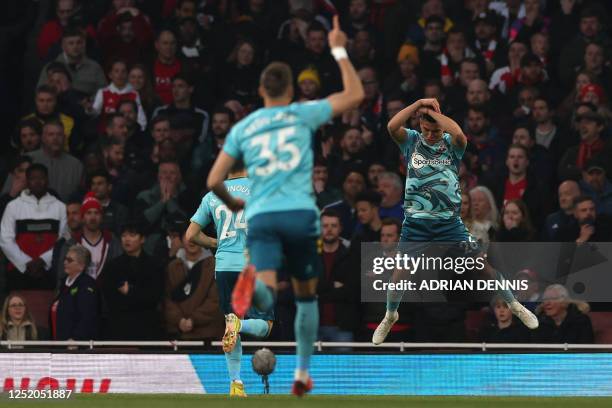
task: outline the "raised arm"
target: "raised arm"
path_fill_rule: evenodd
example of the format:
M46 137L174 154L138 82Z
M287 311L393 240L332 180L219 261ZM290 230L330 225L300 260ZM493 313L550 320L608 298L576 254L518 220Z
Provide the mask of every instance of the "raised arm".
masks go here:
M436 99L420 99L397 113L388 123L387 128L391 137L393 138L396 143L401 144L406 140L407 136L406 132L403 130L404 124L422 108L430 108L440 113L440 106Z
M425 108L420 110L424 114L429 114L440 126L442 130L450 134L452 139L451 142L453 146L463 149L467 146L467 139L462 130L460 126L452 119L438 112L429 108Z
M333 19L333 28L328 35L328 40L331 51L338 64L341 73L343 85L343 91L330 95L327 99L332 108L332 115L337 116L360 105L365 96L363 86L360 79L348 57L345 47L347 42L346 34L340 30L338 17L336 14Z

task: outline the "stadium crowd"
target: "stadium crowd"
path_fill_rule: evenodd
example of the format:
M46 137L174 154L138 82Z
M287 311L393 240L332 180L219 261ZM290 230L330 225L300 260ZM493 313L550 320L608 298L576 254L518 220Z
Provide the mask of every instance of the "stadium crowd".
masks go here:
M296 101L309 101L341 89L339 70L326 45L331 16L337 13L350 40L348 51L364 86L366 97L360 108L319 129L313 144L316 154L313 185L321 215L320 339L334 341L369 340L385 305L360 302L360 243L378 241L391 246L398 241L403 217L404 159L386 132L387 120L417 98L437 98L444 112L460 124L469 141L460 169L463 197L461 216L472 234L482 242L599 242L612 240L612 109L612 61L611 2L582 0L278 0L58 0L54 1L4 0L0 20L0 103L4 133L0 165L0 279L3 302L0 331L3 339L220 339L225 325L215 289L213 252L186 241L184 232L205 191L205 179L232 125L261 105L257 90L260 71L270 61L283 60L293 68ZM540 315L541 327L531 334L515 320L504 302L494 297L490 305L491 321L477 334L481 340L508 342L595 342L587 303L572 300L563 285L536 286L525 298ZM465 341L466 314L474 305L450 304L404 304L389 340L418 341ZM292 339L294 306L289 281L281 277L273 340ZM49 322L35 322L27 302L52 291ZM518 272L537 283L537 271Z

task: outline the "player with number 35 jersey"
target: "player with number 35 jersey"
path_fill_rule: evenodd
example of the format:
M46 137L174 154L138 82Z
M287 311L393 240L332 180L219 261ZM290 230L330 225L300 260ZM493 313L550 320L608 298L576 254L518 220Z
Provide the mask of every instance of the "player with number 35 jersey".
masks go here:
M285 259L296 301L295 331L297 343L297 357L292 394L302 396L313 388L308 369L317 333L319 316L316 292L319 258L317 252L317 242L319 235L319 218L312 185L313 155L313 134L322 125L331 119L359 106L364 97L363 85L350 62L345 47L348 38L340 29L338 16L334 16L332 29L328 35L329 46L341 72L344 89L321 100L294 104L293 76L289 65L274 61L264 69L260 77L259 92L264 101L264 107L250 114L233 127L225 141L224 146L208 176L207 185L234 211L246 206L246 217L249 227L247 241L250 263L242 272L232 295L232 305L238 316L246 312L252 303L259 311L271 310L274 306L277 283L277 272ZM235 162L240 160L244 162L252 182L251 195L245 200L233 197L222 184Z

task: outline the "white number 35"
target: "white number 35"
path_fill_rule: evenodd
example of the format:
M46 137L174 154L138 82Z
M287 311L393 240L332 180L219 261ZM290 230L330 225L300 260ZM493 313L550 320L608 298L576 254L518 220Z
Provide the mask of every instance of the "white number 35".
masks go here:
M256 168L255 174L259 176L266 176L271 174L278 170L283 171L287 171L291 170L297 166L300 160L300 152L298 147L294 144L286 141L287 137L295 135L295 128L289 127L280 130L278 133L277 144L277 152L273 152L270 148L271 133L265 133L252 139L251 146L260 146L260 158L267 160L267 164ZM284 152L289 153L290 157L285 161L281 161L278 156Z

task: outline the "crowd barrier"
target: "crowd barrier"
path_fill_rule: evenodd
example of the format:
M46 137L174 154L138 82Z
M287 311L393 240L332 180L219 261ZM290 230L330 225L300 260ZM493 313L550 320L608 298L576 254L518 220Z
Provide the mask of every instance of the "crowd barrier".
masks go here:
M335 343L319 342L314 344L318 351L313 357L311 370L315 383L314 394L353 395L472 395L505 396L612 396L612 345L544 344L424 343L391 343L375 347L367 343ZM78 393L153 393L226 394L229 386L224 355L217 352L199 353L193 348L204 347L204 342L110 342L100 341L42 342L2 342L0 357L0 384L4 392L19 389L70 389ZM295 359L291 349L295 343L244 342L245 353L242 363L242 376L249 394L263 393L262 379L252 371L250 363L251 352L260 347L268 347L277 353L276 371L270 376L270 393L287 394L290 388ZM117 352L121 347L140 348L140 352ZM151 352L149 346L165 352Z

